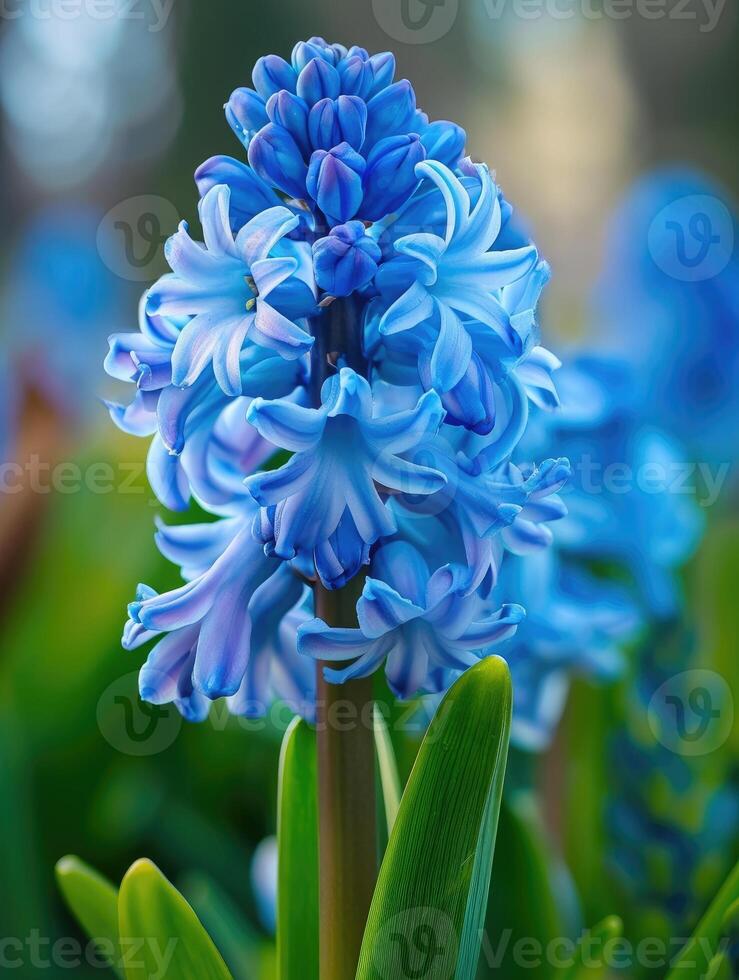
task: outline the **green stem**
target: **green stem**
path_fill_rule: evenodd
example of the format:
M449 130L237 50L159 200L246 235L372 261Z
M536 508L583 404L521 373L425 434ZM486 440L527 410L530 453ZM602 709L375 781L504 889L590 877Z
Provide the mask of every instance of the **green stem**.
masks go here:
M376 787L372 678L365 678L338 685L326 683L323 674L324 663L317 664L317 707L320 951L320 980L351 980L355 976L364 931L377 876ZM321 384L332 372L339 356L359 373L366 373L361 347L359 312L355 301L334 301L322 316L313 321L315 344L312 353L312 384L314 404L319 405ZM326 590L319 581L314 587L316 615L333 627L356 627L356 604L364 576L358 576L342 590Z
M372 679L366 678L339 685L328 684L323 677L323 664L318 664L318 767L320 938L320 980L348 980L355 976L363 936L377 875L375 779L375 756L372 720ZM316 587L317 614L333 626L355 625L355 590L350 587L335 593Z

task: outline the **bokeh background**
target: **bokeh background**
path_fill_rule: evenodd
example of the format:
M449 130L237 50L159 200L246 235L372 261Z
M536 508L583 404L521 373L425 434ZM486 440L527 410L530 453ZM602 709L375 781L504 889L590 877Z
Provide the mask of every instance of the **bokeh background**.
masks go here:
M247 725L216 711L209 722L194 729L169 712L144 710L135 698L138 657L119 649L125 606L139 580L171 588L176 575L156 553L151 536L157 507L146 486L143 446L114 430L101 399L112 395L101 368L109 333L135 328L138 296L164 269L161 244L182 217L197 224L193 170L205 157L240 153L221 108L263 52L288 54L296 41L314 35L396 53L400 77L412 78L422 106L434 118L453 118L468 130L471 155L489 163L555 272L541 318L547 346L559 351L590 342L649 261L650 198L639 200L625 242L617 227L634 182L662 167L689 167L711 182L713 196L731 211L737 188L737 12L734 4L691 2L679 17L646 18L640 8L583 0L520 4L489 0L450 0L434 5L412 0L234 2L230 0L57 4L5 4L0 15L0 89L3 232L0 250L0 448L4 465L0 523L0 937L78 936L56 893L52 867L61 854L76 852L116 880L137 856L148 855L187 893L230 950L255 949L270 973L269 921L253 885L255 850L275 829L275 796L282 717ZM737 853L736 810L715 802L716 787L736 792L737 729L708 755L672 779L670 753L645 768L618 737L630 719L644 749L658 748L632 689L635 676L652 692L643 661L623 680L606 688L576 683L558 736L548 753L520 764L537 786L556 864L577 888L584 921L618 909L635 939L685 928ZM718 671L737 694L735 583L739 568L736 480L729 477L704 516L707 531L683 571L681 613L631 656L647 658L660 680L688 667ZM632 355L651 360L655 378L668 377L675 344L650 337L649 328L669 301L680 307L692 284L668 300L646 275L636 329L627 304L619 314ZM739 382L734 372L717 407L706 402L684 425L718 430L714 460L735 462L739 420L729 401ZM736 365L738 282L732 299L686 319L685 331L709 331L714 355ZM643 810L664 808L667 799L680 829L667 828ZM412 760L415 736L406 732L397 745L406 771ZM722 847L706 842L708 804ZM676 382L666 395L679 406L682 390ZM22 478L4 464L23 465ZM49 966L47 977L70 971Z

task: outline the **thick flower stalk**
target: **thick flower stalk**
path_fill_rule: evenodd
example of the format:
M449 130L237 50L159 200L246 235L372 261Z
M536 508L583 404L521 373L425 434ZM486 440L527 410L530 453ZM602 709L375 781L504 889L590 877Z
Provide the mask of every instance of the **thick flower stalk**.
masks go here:
M521 465L513 457L527 429L530 405L550 410L559 404L552 377L560 362L541 345L535 309L550 272L531 242L518 239L511 226L511 210L487 168L464 157L465 133L452 122L431 122L418 107L410 82L395 79L395 59L314 39L297 45L290 61L268 55L253 70L253 86L235 90L225 113L247 156L211 158L196 172L202 242L183 224L165 248L172 271L152 287L142 301L139 333L114 335L106 365L110 374L137 387L130 405L109 405L114 420L126 431L151 438L149 479L163 505L185 511L193 501L216 521L158 529L159 550L181 567L185 585L164 595L143 584L131 606L123 642L130 649L155 641L141 674L141 697L159 704L172 700L188 719L204 718L211 700L224 697L235 714L255 714L277 696L310 718L338 693L359 703L371 699L371 674L383 668L397 697L442 692L467 668L512 638L525 616L515 578L504 574L507 563L547 548L565 508L559 494L570 468L560 456ZM323 884L334 920L322 952L326 978L352 976L374 867L359 855L374 854L372 732L354 736L352 755L330 725L319 725Z

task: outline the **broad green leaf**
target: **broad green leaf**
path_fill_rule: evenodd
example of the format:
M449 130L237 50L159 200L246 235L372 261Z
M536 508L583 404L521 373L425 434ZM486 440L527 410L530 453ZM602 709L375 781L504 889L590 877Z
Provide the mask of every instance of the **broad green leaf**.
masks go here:
M444 698L425 737L401 801L372 902L356 976L357 980L382 980L411 976L421 980L470 980L478 959L508 747L512 699L510 675L504 660L490 656L463 674Z
M607 917L583 935L576 946L572 964L554 974L556 980L595 980L610 976L606 944L623 936L623 922L618 916L612 915Z
M667 980L705 980L711 959L722 951L719 948L722 938L736 926L737 904L739 897L739 861L735 866L698 925L693 935L672 964Z
M304 720L295 718L284 736L280 762L278 800L278 861L277 926L278 980L317 980L319 967L318 896L318 842L316 734Z
M388 834L392 832L399 808L402 791L393 745L384 715L379 709L374 712L375 734L375 739L381 788Z
M78 858L70 855L63 858L57 863L55 870L58 884L66 903L90 939L99 943L101 953L107 958L111 966L120 977L124 977L118 949L118 889L109 881Z
M232 980L220 954L191 907L151 861L141 859L134 863L122 880L119 897L119 933L126 980L150 980L151 976L176 978L176 980Z
M517 943L534 941L546 948L549 942L565 934L553 887L551 860L530 794L518 793L505 798L501 807L482 951L477 975L479 980L503 976L508 980L520 977L535 980L553 975L553 968L542 956L537 967L529 961L520 961L516 955Z

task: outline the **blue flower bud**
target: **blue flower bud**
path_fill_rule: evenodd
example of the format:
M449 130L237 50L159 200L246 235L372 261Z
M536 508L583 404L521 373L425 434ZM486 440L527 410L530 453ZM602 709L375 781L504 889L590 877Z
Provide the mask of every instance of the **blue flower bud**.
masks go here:
M329 149L343 142L348 143L354 150L359 150L363 144L367 115L366 104L358 97L341 95L338 100L323 99L310 110L309 125L310 142L314 149Z
M374 276L381 258L381 250L374 240L367 236L362 221L355 220L333 228L330 234L313 244L314 267L316 280L320 288L332 296L347 296L368 284Z
M370 152L364 177L364 197L361 210L361 217L367 220L377 220L397 210L408 198L418 185L419 181L415 173L415 166L425 159L425 150L418 136L412 134L408 135L392 136L381 140Z
M340 76L334 67L322 58L318 57L311 60L300 73L297 80L296 93L310 105L313 105L324 98L335 99L340 95Z
M368 147L386 137L409 132L416 110L415 94L408 80L403 80L383 89L368 102L368 120L366 134L366 140Z
M343 93L356 96L365 99L372 88L374 81L371 65L367 59L356 56L341 62L338 68L341 81L341 88Z
M260 58L256 63L252 73L252 78L255 89L265 101L274 93L282 89L295 93L296 87L296 72L284 59L276 55L269 55Z
M306 185L309 193L332 224L343 223L355 215L362 201L362 178L365 168L365 161L346 142L328 151L318 150L313 153L308 170Z
M270 121L288 131L292 136L306 158L310 155L311 149L308 134L308 116L309 112L307 104L296 95L285 90L281 90L271 96L267 103L266 112Z
M293 67L298 74L308 65L310 61L316 58L322 59L333 65L334 63L334 51L318 38L313 38L306 42L298 42L293 49L291 60Z
M426 152L426 158L436 160L451 168L455 169L464 151L466 140L466 133L461 127L451 122L441 120L429 124L421 136L421 140Z
M257 133L249 144L248 155L250 164L262 178L291 196L301 198L305 196L305 184L307 169L298 144L287 130L273 123L269 123Z
M238 139L246 146L253 135L269 121L265 108L264 100L252 89L242 87L236 89L231 95L224 108L228 122Z
M373 81L366 96L367 98L371 98L392 84L396 68L395 56L390 52L384 52L372 56L368 60Z

